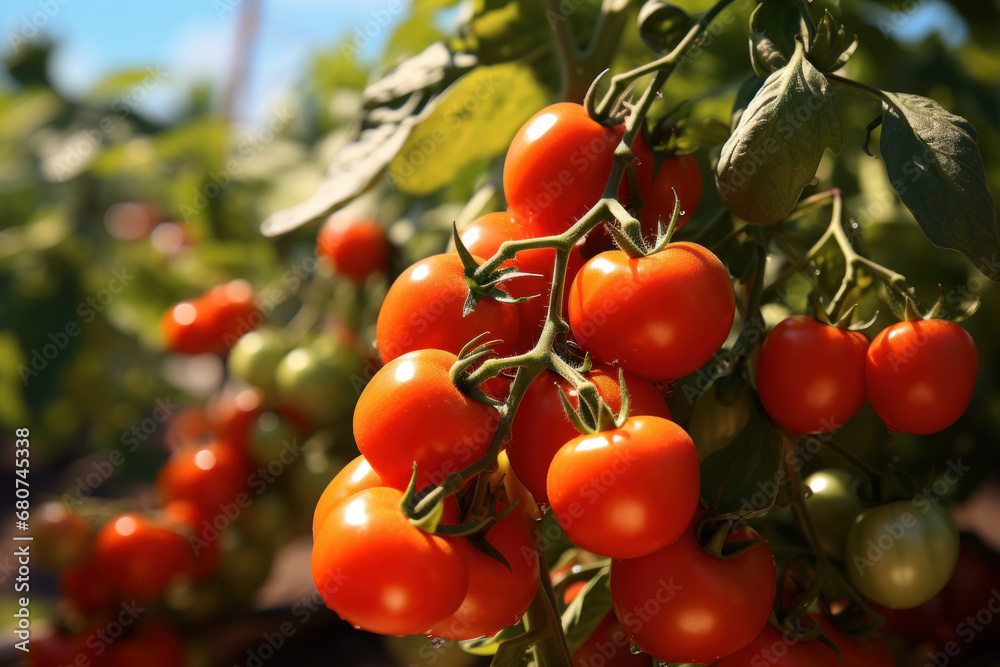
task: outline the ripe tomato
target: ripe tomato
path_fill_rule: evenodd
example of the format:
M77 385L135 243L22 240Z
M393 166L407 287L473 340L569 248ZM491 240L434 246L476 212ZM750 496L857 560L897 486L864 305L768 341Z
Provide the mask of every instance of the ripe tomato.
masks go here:
M959 541L957 528L948 511L932 501L919 496L917 500L903 500L868 508L857 518L848 535L845 553L845 563L852 582L865 596L878 603L894 609L904 609L920 605L940 592L952 575L958 558Z
M63 599L68 600L75 609L85 614L91 614L108 607L114 599L114 592L111 578L107 576L104 569L96 557L92 553L86 560L63 571L60 576L59 583L60 594Z
M596 554L617 558L635 558L647 555L675 541L690 523L699 502L700 480L698 455L693 442L685 431L675 423L659 417L637 416L628 419L620 428L577 437L564 445L552 460L547 477L547 494L555 517L570 539L580 547Z
M416 461L421 484L441 483L448 474L459 471L484 455L499 424L499 416L496 410L463 394L451 382L448 371L458 357L448 352L428 349L412 352L390 362L375 375L363 391L356 405L353 423L355 439L360 450L376 473L389 485L404 489L413 475L413 463Z
M842 559L847 536L855 519L864 509L857 495L858 477L852 472L839 469L823 469L812 474L804 481L811 491L811 495L804 501L815 524L822 527L818 535L821 546L826 553L838 559Z
M592 120L582 105L571 103L558 103L540 110L522 127L512 141L506 156L503 173L503 187L510 209L532 220L547 234L558 234L567 229L600 199L607 185L613 166L614 150L621 140L624 126L606 127Z
M168 308L161 320L161 331L164 347L173 352L183 354L201 354L215 350L215 342L212 337L210 314L211 305L202 299L194 299L176 304Z
M556 253L555 249L537 249L519 252L514 260L507 261L503 266L515 266L520 271L538 276L516 278L504 283L505 290L515 298L534 297L517 305L519 324L519 335L517 351L526 352L534 346L544 325L547 313ZM503 242L511 240L522 240L533 236L531 223L510 211L491 213L478 218L461 232L462 242L472 255L487 258L495 254ZM572 281L584 262L580 247L574 247L570 253L566 276L567 284ZM563 311L568 303L568 290L564 292Z
M631 653L629 640L613 612L609 612L601 622L584 642L572 655L574 667L648 667L651 663L648 655Z
M518 478L527 488L538 503L548 503L546 479L552 459L563 445L580 435L566 415L558 393L564 391L573 407L579 407L578 393L569 382L552 372L544 371L528 388L516 412L511 429L511 438L506 450L512 467ZM653 384L640 378L626 374L626 385L630 394L630 416L648 415L670 419L670 413L662 396ZM613 367L597 363L586 376L596 386L601 397L616 414L621 408L621 397L617 370Z
M457 609L465 597L469 583L469 571L462 552L449 539L425 533L411 524L400 511L401 491L379 486L361 491L336 507L328 516L316 536L312 556L312 575L317 588L327 605L355 627L382 634L401 635L423 633Z
M972 641L973 632L977 646L1000 644L1000 624L982 623L986 610L994 615L1000 601L1000 557L966 534L961 537L961 545L954 574L942 591L943 616L967 643Z
M504 342L495 348L498 354L505 355L513 352L519 336L518 312L514 304L502 303L488 297L482 299L468 316L463 317L462 312L469 290L461 261L456 254L441 254L426 258L414 264L401 274L389 289L378 316L376 331L378 349L386 363L407 352L423 349L440 349L457 354L469 341L485 332L489 332L489 337L482 340L500 339Z
M312 531L314 535L330 513L334 508L349 497L362 490L375 487L384 486L383 481L368 463L363 455L359 455L340 470L327 486L316 505L313 518Z
M316 247L318 256L332 267L334 271L357 283L363 282L371 275L383 272L387 269L392 251L392 247L382 227L376 221L334 215L330 217L323 225L317 237Z
M972 337L961 327L951 322L931 320L897 323L880 332L872 342L867 352L866 379L868 396L876 412L889 429L918 435L937 432L951 425L964 413L970 402L978 374L978 352Z
M184 645L173 629L163 623L151 623L140 628L135 635L115 641L108 648L104 663L105 667L133 667L138 664L147 667L176 667L186 664L186 651Z
M570 289L569 322L576 340L601 361L617 364L627 371L646 379L662 381L678 379L705 364L726 340L735 317L735 294L729 275L720 260L703 246L682 242L669 244L662 252L633 260L621 251L605 252L589 260L579 272Z
M612 561L610 575L611 596L616 614L631 642L647 653L663 661L707 663L741 649L760 633L770 614L775 594L776 572L773 556L766 544L762 543L731 559L717 559L705 553L696 540L693 523L673 544L641 558ZM728 542L760 538L752 528L745 527L731 533Z
M174 501L186 501L192 503L201 514L202 518L210 522L218 515L224 513L225 507L234 503L237 497L246 488L249 472L245 459L231 446L217 442L206 445L186 447L176 450L162 467L157 480L158 491L164 504Z
M658 230L658 220L662 217L665 227L669 225L675 203L675 190L680 201L677 229L681 228L691 217L699 201L703 185L701 172L696 160L690 155L668 154L664 156L654 178L654 154L641 133L635 139L632 148L635 159L634 166L640 195L644 205L640 219L643 236L648 239L654 238ZM627 208L631 198L627 178L623 178L619 191L619 199Z
M33 636L30 643L30 650L24 656L25 664L29 667L75 667L79 665L95 665L100 664L94 651L88 646L87 641L90 635L85 632L74 634L52 634L37 638Z
M823 634L835 644L840 652L842 660L838 664L849 665L853 667L894 667L895 663L891 652L883 640L879 637L874 635L861 638L850 636L843 633L828 619L820 616L819 621Z
M749 644L715 663L715 667L756 667L763 665L778 667L838 667L842 664L835 652L817 640L797 641L786 636L775 629L768 623ZM843 664L852 666L856 664L845 660Z
M447 639L464 640L493 635L518 621L530 605L537 591L539 575L539 561L534 541L533 523L521 508L517 507L487 531L486 540L507 559L510 569L480 551L466 541L463 551L469 570L468 591L460 607L451 615L433 626L427 634ZM497 511L503 510L503 505L498 503Z
M152 523L140 514L126 513L110 520L99 532L95 542L95 557L100 566L119 594L124 598L150 599L162 593L177 574L191 571L193 558L187 540L178 533Z
M211 430L209 437L213 434L219 441L224 442L245 456L249 458L248 445L250 432L263 410L265 397L259 388L239 388L228 385L211 397L208 403L207 412ZM182 441L181 446L193 443Z
M865 356L869 340L861 333L825 325L810 317L798 315L784 319L768 334L761 348L756 373L758 390L765 409L775 421L795 436L807 433L823 433L839 429L855 414L865 401Z
M203 298L208 305L208 318L209 335L213 342L213 349L224 352L229 350L241 336L255 329L263 323L264 316L254 302L255 294L250 283L242 279L237 279L216 286L210 289Z
M174 501L165 505L164 512L169 527L186 538L192 550L193 559L190 574L197 582L206 579L214 573L219 559L219 545L216 539L207 540L200 537L204 518L200 510L192 503L185 501Z

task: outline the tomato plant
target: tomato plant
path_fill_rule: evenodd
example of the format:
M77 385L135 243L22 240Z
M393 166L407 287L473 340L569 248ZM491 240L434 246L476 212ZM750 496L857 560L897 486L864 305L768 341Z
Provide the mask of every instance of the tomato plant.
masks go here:
M149 599L163 592L177 575L191 570L193 557L187 540L178 533L152 523L140 514L127 513L119 516L106 524L97 535L94 548L95 557L106 578L120 596L127 598Z
M316 244L317 254L328 263L338 273L356 282L362 282L369 276L386 270L392 251L392 247L383 229L376 221L334 216L326 220L317 237Z

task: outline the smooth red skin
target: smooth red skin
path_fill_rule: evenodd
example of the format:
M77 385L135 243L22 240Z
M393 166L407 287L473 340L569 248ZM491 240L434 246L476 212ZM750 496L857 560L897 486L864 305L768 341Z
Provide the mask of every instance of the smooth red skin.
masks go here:
M179 324L172 315L177 304L167 309L161 320L161 329L165 346L171 351L186 354L199 354L213 352L225 353L240 336L256 328L263 322L263 315L253 301L254 293L248 289L226 289L235 282L216 285L200 297L188 301L196 310L195 318L189 324Z
M533 601L538 587L539 563L531 519L518 507L487 531L486 540L506 558L510 566L510 571L499 562L482 553L466 541L463 550L469 572L468 592L459 608L451 615L431 628L427 635L456 640L464 640L493 635L518 621ZM497 512L504 508L498 505Z
M91 554L86 560L63 571L59 580L59 588L61 597L71 602L74 608L85 614L91 614L109 606L114 601L114 592L111 579L106 574L95 556Z
M895 663L891 652L883 640L877 636L872 636L861 638L856 638L843 633L827 618L820 617L819 621L823 634L835 644L840 652L842 660L832 664L839 665L848 665L852 667L894 667Z
M421 634L455 611L463 601L469 585L469 571L462 550L446 538L427 534L411 524L400 511L402 492L386 487L377 487L360 491L332 511L316 536L312 556L312 574L318 590L329 608L356 627L379 634L396 635ZM392 596L393 588L402 599L395 606L385 603L386 595Z
M234 503L238 495L245 491L250 471L241 453L234 447L222 442L216 442L207 445L187 447L176 450L162 467L157 479L157 487L164 504L176 501L185 501L194 505L201 514L202 518L210 523L218 515L223 513L226 505ZM197 464L204 461L204 456L199 457L199 451L208 450L215 456L215 462L206 471Z
M974 617L983 609L996 604L992 599L1000 588L1000 555L970 545L967 541L963 540L954 574L941 593L944 616L953 628L962 623L969 627L967 618ZM977 646L1000 643L1000 627L990 622L975 638Z
M888 608L873 602L869 602L872 609L885 619L880 631L885 637L898 637L910 647L916 647L926 642L932 642L943 646L946 642L958 640L958 635L953 624L944 615L943 593L939 593L926 602L913 608L897 610Z
M669 225L675 202L674 189L681 201L676 230L682 228L691 217L700 199L703 183L701 172L697 162L692 155L668 154L664 156L654 178L654 154L640 132L633 144L634 166L640 195L643 201L641 219L643 236L648 239L654 238L658 231L658 219L662 217L665 229ZM631 199L627 177L623 179L619 191L619 199L627 208Z
M204 518L200 510L192 503L185 501L175 501L167 504L164 508L164 513L171 528L188 538L193 558L190 571L191 576L198 581L206 579L214 573L219 559L219 540L191 539L199 535Z
M686 530L698 506L700 487L699 461L695 446L689 435L675 423L659 417L635 416L628 419L620 428L577 437L564 445L553 458L547 476L547 495L554 515L570 539L578 546L593 553L614 558L635 558L647 555L673 542ZM624 521L624 517L637 518L634 525Z
M651 663L648 655L631 653L629 641L613 612L609 612L601 622L573 655L573 667L649 667Z
M783 635L767 623L757 636L748 644L736 652L722 658L715 663L715 667L759 667L765 665L769 667L840 667L841 663L835 652L817 640L812 640L797 642ZM854 667L855 663L845 660L842 664Z
M795 436L807 433L823 433L839 429L853 417L865 401L865 356L869 341L862 333L828 326L808 316L798 315L784 319L768 334L761 348L756 372L758 391L768 415Z
M606 127L592 120L582 105L571 103L558 103L540 110L522 127L512 141L506 156L503 175L504 191L510 210L532 220L544 234L558 234L566 230L601 198L612 171L614 150L622 138L624 126Z
M978 373L978 352L974 340L963 328L951 322L933 319L911 322L900 322L886 328L875 337L868 349L866 368L867 393L874 409L890 430L918 435L933 433L948 427L960 418L970 404Z
M774 558L766 543L762 543L731 559L717 559L705 554L694 536L695 520L676 542L645 557L612 561L610 572L610 590L616 614L630 640L643 651L663 661L707 663L740 650L759 634L769 617L775 594L776 574ZM751 528L742 528L726 538L729 542L760 538ZM668 599L664 602L656 598L657 593ZM695 618L699 620L696 626L688 621Z
M349 497L362 490L386 485L372 468L363 455L359 455L338 472L325 489L317 503L313 516L312 531L314 536L327 517L338 505Z
M420 484L441 483L448 474L459 471L484 455L499 424L499 416L496 410L461 393L450 380L449 371L457 359L456 355L440 350L418 350L391 361L375 375L363 391L356 405L353 421L354 435L359 449L376 473L389 485L404 489L413 475L413 464L416 460Z
M216 346L211 321L211 305L202 298L198 298L172 305L165 312L161 319L160 327L164 346L172 352L191 355L212 352ZM196 314L193 320L186 324L180 324L173 316L174 309L184 303L188 303L194 306Z
M95 541L94 554L105 576L123 599L136 598L147 600L161 595L176 575L192 570L193 557L187 540L178 533L150 522L142 514L126 513L112 519L101 528ZM121 534L116 528L118 521L129 516L135 523L135 531L127 535Z
M537 274L537 277L521 277L505 282L504 287L510 295L517 298L535 297L516 305L519 315L519 335L517 345L517 352L528 352L538 340L547 316L556 253L555 249L537 249L518 252L516 258L504 263L503 267L513 266L523 273ZM462 231L461 236L464 245L474 256L488 258L494 255L504 241L519 240L536 237L536 230L531 222L511 212L506 211L486 214L474 221ZM567 266L566 279L568 285L585 262L580 247L574 246L570 253ZM568 291L564 292L563 313L568 305Z
M735 294L729 274L719 259L704 247L691 243L672 243L660 253L632 260L622 251L605 252L589 260L580 271L570 287L569 322L576 340L599 360L614 364L642 378L659 381L675 380L694 371L710 360L727 338L735 318Z
M318 234L316 246L318 256L328 263L337 273L346 277L357 283L363 282L371 275L384 272L388 265L392 251L392 247L383 228L376 221L333 216L328 219Z
M468 316L463 317L462 312L469 290L460 258L455 254L439 254L424 259L411 266L399 276L390 288L381 307L376 326L376 335L379 352L386 363L410 351L425 349L439 349L458 354L467 343L485 332L490 334L481 341L498 339L504 341L493 348L501 355L511 354L515 348L519 333L518 312L514 304L503 303L488 297L482 299Z
M235 390L230 385L210 398L206 411L211 424L211 431L217 439L235 447L238 451L243 452L249 462L249 438L252 429L265 409L265 396L261 390L252 387Z
M25 664L29 667L77 667L77 665L96 665L100 664L96 655L87 645L87 640L91 635L85 632L70 635L56 634L38 638L32 636L30 644L30 651L24 654Z
M513 471L538 503L548 504L546 480L552 459L564 444L580 435L567 416L559 397L560 390L565 394L574 408L579 406L578 393L569 382L550 371L544 371L528 387L515 415L511 428L511 438L506 449ZM663 397L654 384L626 373L625 379L630 395L630 416L647 415L670 419L670 412ZM621 410L621 397L617 369L603 364L595 364L586 377L596 386L601 397L616 414Z
M178 667L186 664L186 649L177 634L168 626L161 623L152 623L140 629L136 635L118 640L109 645L105 658L104 667L134 667L138 665L145 667Z

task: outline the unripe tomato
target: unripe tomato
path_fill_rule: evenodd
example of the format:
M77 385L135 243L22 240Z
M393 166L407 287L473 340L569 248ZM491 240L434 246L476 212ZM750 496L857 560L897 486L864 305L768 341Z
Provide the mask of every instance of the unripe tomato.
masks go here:
M855 414L865 401L865 356L869 340L861 333L825 325L810 317L800 315L784 319L767 336L761 348L756 372L758 390L765 409L776 422L796 436L806 433L822 433L838 430Z
M272 330L258 330L246 334L235 343L227 359L227 366L231 375L249 384L266 391L273 390L275 383L275 372L279 363L289 350L280 332Z
M276 385L282 401L300 411L313 420L320 423L329 423L344 414L349 408L354 395L351 380L354 365L351 358L353 354L346 349L338 356L324 354L311 347L300 347L292 350L280 361L275 372Z
M857 495L858 477L849 471L838 469L824 469L814 473L805 479L805 483L811 491L810 496L805 500L806 506L815 524L822 528L818 531L819 543L826 553L838 559L843 558L847 536L856 518L864 509Z
M126 513L110 520L99 532L95 542L95 557L100 566L119 594L124 598L150 599L163 593L176 575L192 570L192 556L187 540L178 533L152 523L140 514Z
M57 571L81 562L88 556L92 539L89 526L81 516L70 510L61 502L47 502L33 513L31 524L37 557L41 565L48 569Z
M774 558L766 544L762 543L731 559L717 559L705 553L696 540L694 521L675 543L641 558L611 561L610 588L615 612L631 642L650 655L662 661L707 663L732 653L747 645L763 628L770 614L775 594L776 574ZM730 534L727 542L760 539L752 528L745 527Z
M626 371L647 379L661 381L675 380L695 370L711 359L728 337L735 315L735 294L729 274L716 256L698 244L682 242L669 244L663 251L633 260L621 251L605 252L589 260L579 272L570 289L569 322L575 339L599 360L617 364Z
M548 504L546 480L552 459L564 444L577 437L579 433L566 415L558 393L563 392L575 409L580 405L577 390L567 381L551 371L543 371L529 386L518 408L511 426L511 438L506 450L510 463L518 478L527 488L538 503ZM640 378L626 374L625 380L630 396L630 416L648 415L670 419L670 412L663 397L653 384ZM585 377L596 386L601 397L616 415L621 409L621 396L617 368L597 363Z
M133 667L140 664L146 667L178 667L186 664L186 651L184 645L173 629L161 623L150 623L141 627L137 633L127 638L122 638L109 645L105 660L105 667Z
M232 446L217 442L203 446L187 447L175 451L161 469L157 481L157 487L164 504L174 501L187 501L195 506L203 518L211 523L214 517L225 512L225 508L235 502L238 495L247 487L249 471L246 461Z
M606 187L613 167L614 151L623 134L624 126L606 127L591 119L582 105L571 103L556 103L539 111L522 127L512 141L506 156L503 173L503 187L510 209L534 221L547 234L559 234L567 229L600 199Z
M327 486L316 505L313 518L312 531L314 535L332 510L349 497L362 490L385 485L380 477L374 471L363 455L359 455L340 470Z
M978 351L972 337L961 327L949 321L931 319L911 322L899 322L881 331L872 342L867 352L866 379L868 396L876 412L890 430L913 434L934 433L950 426L964 413L971 400L978 373Z
M250 434L249 443L249 452L254 463L265 467L275 462L279 462L284 452L288 452L288 456L297 456L297 450L299 446L299 432L295 425L289 420L278 413L268 410L260 415Z
M333 215L325 222L317 237L316 247L318 256L332 267L336 273L344 276L357 283L363 282L371 275L384 272L388 266L392 249L384 230L379 224L372 220L353 218L341 215Z
M533 523L520 507L515 507L511 512L488 530L485 539L507 559L510 569L494 559L484 554L470 544L465 544L463 551L469 570L469 584L465 599L455 612L432 627L427 634L447 639L464 640L493 635L518 621L530 605L537 591L539 575L539 560L534 541ZM497 511L503 510L503 505L497 505Z
M458 471L485 455L499 422L497 410L465 395L452 384L448 371L458 358L453 354L439 350L417 350L390 362L375 375L363 391L356 405L353 422L355 439L360 450L376 473L390 486L405 488L413 474L413 463L417 463L419 487L431 483L442 483L448 474Z
M449 539L425 533L411 524L400 510L401 492L386 486L363 490L335 508L328 516L316 535L312 556L312 573L317 589L327 605L354 626L379 634L402 635L423 633L457 609L468 591L469 571L463 554Z
M868 508L856 519L848 535L845 557L845 562L851 581L866 597L889 608L902 609L918 606L940 592L952 575L957 561L959 546L958 531L948 511L933 501L920 497L916 500L904 500Z
M383 302L376 325L376 335L379 352L386 363L407 352L423 349L437 349L458 354L469 341L485 332L490 334L481 341L497 339L504 341L495 348L498 354L505 355L512 353L517 343L519 332L518 312L514 304L503 303L488 297L483 298L469 315L463 317L463 308L470 289L459 257L453 253L432 256L419 261L402 273L392 285Z
M555 517L570 539L579 546L596 554L616 558L635 558L647 555L673 542L686 530L699 503L700 479L698 455L693 442L684 430L673 422L658 417L636 416L628 419L620 428L577 437L564 445L553 458L547 477L547 494Z

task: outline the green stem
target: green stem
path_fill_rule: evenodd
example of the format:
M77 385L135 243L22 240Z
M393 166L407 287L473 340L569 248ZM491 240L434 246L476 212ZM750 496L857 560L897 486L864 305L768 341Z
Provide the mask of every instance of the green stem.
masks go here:
M540 574L535 596L524 617L525 630L529 632L539 628L543 629L543 637L533 645L536 667L572 667L573 663L562 627L562 620L558 613L550 577L543 553L539 552L540 564Z

